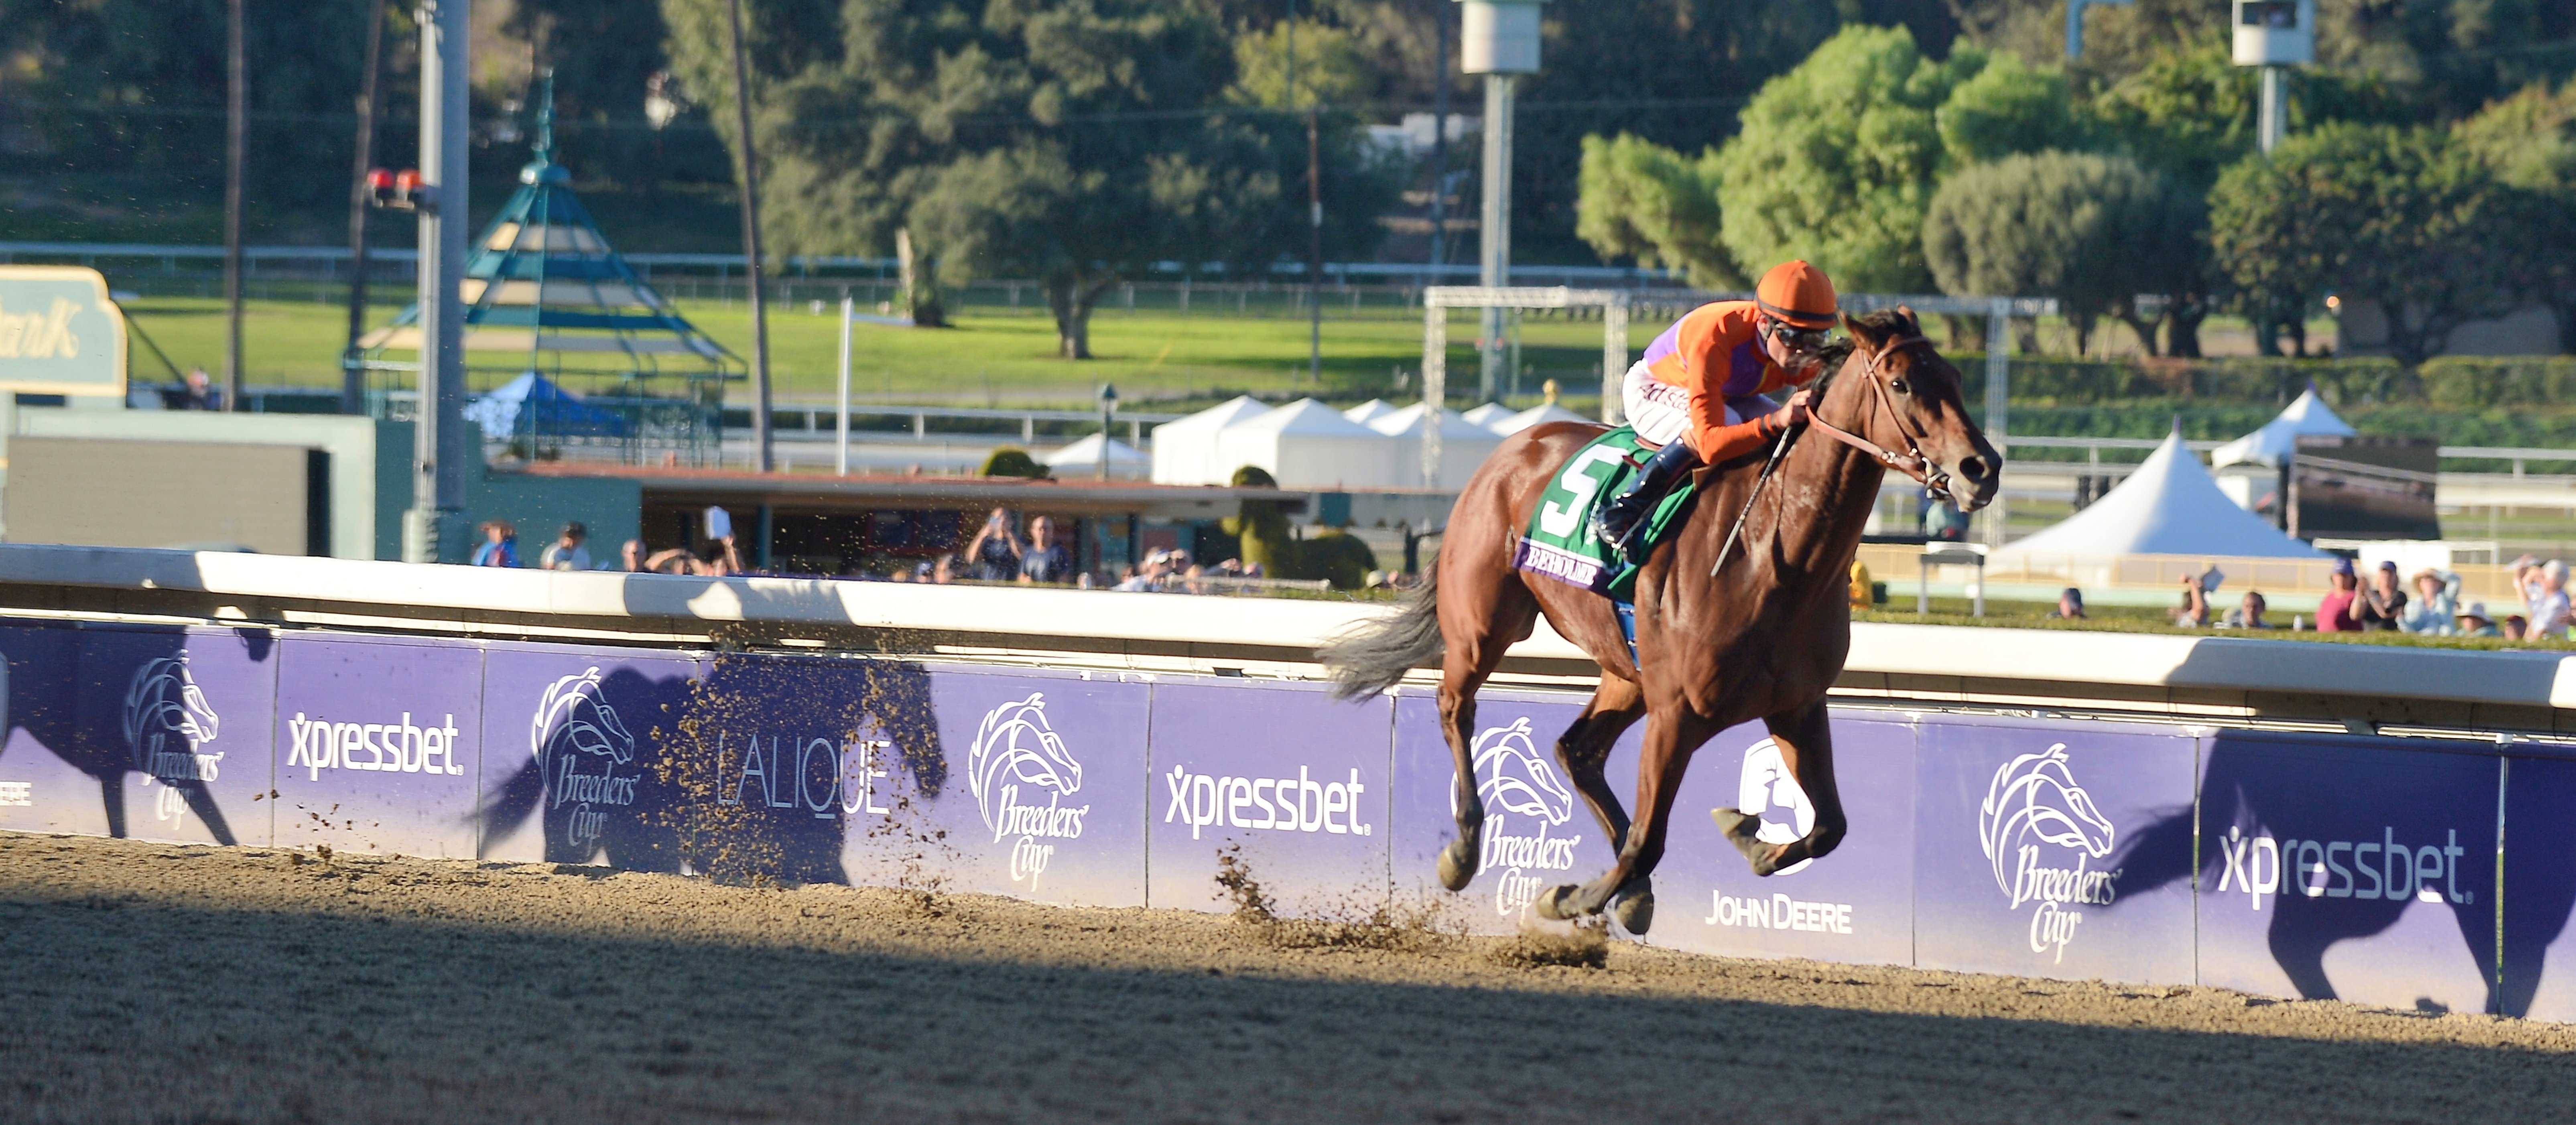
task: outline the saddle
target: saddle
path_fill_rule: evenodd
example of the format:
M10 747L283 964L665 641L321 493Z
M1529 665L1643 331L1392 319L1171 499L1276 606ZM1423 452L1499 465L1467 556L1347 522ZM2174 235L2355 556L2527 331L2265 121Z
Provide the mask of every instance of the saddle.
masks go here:
M1628 564L1594 532L1599 509L1617 496L1653 451L1644 448L1632 428L1623 425L1606 432L1577 451L1552 477L1514 553L1516 568L1590 591L1622 604L1631 603L1638 568ZM1697 494L1698 473L1676 484L1648 517L1644 558L1682 524Z

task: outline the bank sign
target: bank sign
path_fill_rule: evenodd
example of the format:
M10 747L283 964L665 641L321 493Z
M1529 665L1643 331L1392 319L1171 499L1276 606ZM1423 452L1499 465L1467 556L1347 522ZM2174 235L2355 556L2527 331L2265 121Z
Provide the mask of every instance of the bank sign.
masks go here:
M126 327L121 311L111 299L105 280L96 270L80 267L0 266L0 392L123 397L127 367Z

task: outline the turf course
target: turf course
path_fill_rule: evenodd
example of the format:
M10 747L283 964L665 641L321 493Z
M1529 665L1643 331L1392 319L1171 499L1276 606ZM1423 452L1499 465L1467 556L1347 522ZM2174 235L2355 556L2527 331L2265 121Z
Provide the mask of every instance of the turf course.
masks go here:
M1197 401L1237 394L1313 394L1338 401L1380 396L1399 400L1398 370L1412 389L1422 361L1420 320L1379 315L1324 320L1322 387L1307 377L1308 324L1296 319L1142 311L1130 314L1112 309L1092 320L1093 361L1055 359L1053 321L1038 315L968 315L952 329L922 330L858 324L853 337L854 395L863 401L1018 406L1089 406L1099 382L1114 383L1126 404ZM253 385L335 386L339 380L338 354L346 332L343 305L271 299L246 304L245 359ZM780 399L825 401L835 392L836 318L801 302L771 309L772 368ZM1561 379L1570 406L1585 410L1598 392L1599 322L1532 319L1523 329L1524 403L1535 400L1543 379ZM218 299L149 297L131 302L126 312L184 370L193 365L222 371L224 312ZM682 313L740 356L750 354L750 317L743 303L681 302ZM1472 391L1476 377L1473 315L1452 313L1451 385ZM131 367L137 379L167 381L169 371L137 340ZM472 372L473 388L484 389L517 373L507 367ZM1632 327L1631 349L1641 349L1661 326ZM475 352L471 362L507 365L503 355ZM370 323L389 321L399 307L379 306Z

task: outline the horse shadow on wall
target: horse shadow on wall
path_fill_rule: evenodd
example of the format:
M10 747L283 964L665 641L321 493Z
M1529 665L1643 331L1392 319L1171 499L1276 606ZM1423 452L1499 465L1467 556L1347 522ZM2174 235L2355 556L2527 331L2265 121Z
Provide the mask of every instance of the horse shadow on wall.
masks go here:
M916 798L936 797L947 780L927 671L902 662L727 653L670 676L646 675L644 662L556 677L539 691L512 691L534 699L525 758L488 792L481 812L483 840L507 840L541 817L543 859L563 863L605 862L618 869L706 875L725 882L849 883L844 857L856 833L903 837L898 843L937 846L938 838L918 818ZM487 763L512 750L495 741L485 749ZM486 706L515 706L495 693Z
M26 625L0 626L0 655L5 655L6 715L0 722L0 752L21 731L73 769L96 781L108 835L128 837L127 780L137 773L154 793L154 816L169 822L193 814L218 844L233 845L237 837L208 783L218 779L226 765L265 779L269 732L253 722L233 684L212 691L198 680L209 673L228 677L243 670L228 654L205 650L201 655L222 656L221 666L191 663L191 650L234 645L253 668L273 658L276 641L262 628L192 633L177 628Z
M2339 943L2386 934L2417 901L2446 909L2487 993L2482 1011L2519 1015L2528 1008L2538 971L2518 987L2498 989L2495 848L2496 759L2487 756L2368 748L2275 736L2252 738L2220 735L2208 751L2201 776L2199 810L2181 809L2142 829L2124 895L2198 877L2204 963L2227 956L2223 943L2229 930L2260 925L2269 957L2304 999L2342 998L2324 966L2327 951ZM2576 870L2562 866L2552 877L2520 880L2511 890L2516 911L2546 920L2543 947L2563 929L2576 902ZM2190 856L2196 828L2198 863L2174 862L2172 857ZM2409 857L2399 863L2391 845Z

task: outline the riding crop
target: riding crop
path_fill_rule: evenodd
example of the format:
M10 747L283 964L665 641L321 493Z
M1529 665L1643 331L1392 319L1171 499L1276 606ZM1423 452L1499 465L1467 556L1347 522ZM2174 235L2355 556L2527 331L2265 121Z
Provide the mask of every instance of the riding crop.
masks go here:
M1745 522L1799 427L1791 426L1783 430L1752 490L1732 527L1710 572L1710 577L1714 578L1731 552L1732 547L1739 537Z

